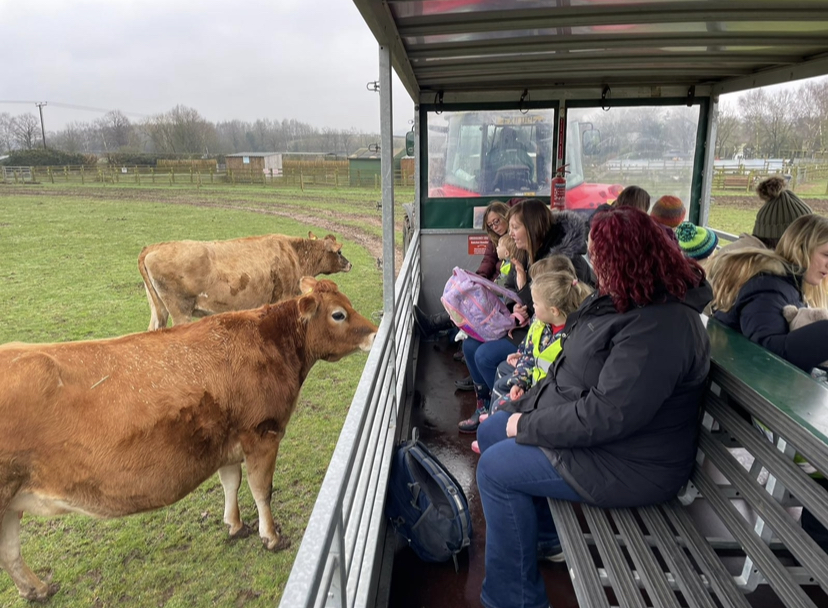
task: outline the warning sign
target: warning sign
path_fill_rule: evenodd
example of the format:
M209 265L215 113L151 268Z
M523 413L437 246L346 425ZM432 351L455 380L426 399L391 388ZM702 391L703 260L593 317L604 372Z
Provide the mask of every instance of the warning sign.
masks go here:
M485 252L490 238L486 235L468 235L468 255L483 255Z

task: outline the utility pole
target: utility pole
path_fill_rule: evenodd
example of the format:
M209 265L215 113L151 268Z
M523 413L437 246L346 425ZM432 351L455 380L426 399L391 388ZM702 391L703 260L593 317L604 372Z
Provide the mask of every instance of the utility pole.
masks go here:
M46 149L46 145L45 130L43 119L42 107L47 105L47 102L36 102L35 105L39 108L41 127L42 134L43 148Z

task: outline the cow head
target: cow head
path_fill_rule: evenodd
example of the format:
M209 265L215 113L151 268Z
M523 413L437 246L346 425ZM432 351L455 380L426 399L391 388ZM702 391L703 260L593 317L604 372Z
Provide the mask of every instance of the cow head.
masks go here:
M307 327L306 347L316 358L328 361L336 361L359 350L368 352L371 348L378 329L374 324L354 310L348 298L339 291L336 284L328 280L317 281L314 277L305 276L300 283L302 294L298 301L298 306L300 317Z
M329 234L322 239L322 258L318 267L319 269L316 274L331 274L339 272L349 272L353 265L341 254L342 244L337 242L335 235ZM311 231L308 235L309 240L314 241L319 240Z

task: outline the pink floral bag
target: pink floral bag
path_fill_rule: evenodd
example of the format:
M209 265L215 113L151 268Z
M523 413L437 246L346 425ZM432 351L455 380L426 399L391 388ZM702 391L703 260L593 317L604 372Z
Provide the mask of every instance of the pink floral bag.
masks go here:
M451 276L445 286L441 301L456 326L471 337L483 342L497 340L503 337L518 324L515 317L506 306L505 300L510 300L518 304L523 304L518 294L480 276L455 266Z

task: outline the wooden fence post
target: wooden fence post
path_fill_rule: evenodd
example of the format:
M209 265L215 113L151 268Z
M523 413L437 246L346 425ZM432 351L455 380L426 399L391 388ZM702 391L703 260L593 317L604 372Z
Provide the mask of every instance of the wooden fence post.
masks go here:
M151 167L150 169L151 173L151 180L152 184L155 184L155 167Z
M193 172L193 168L191 164L190 169L190 183L192 184L194 183L193 178L194 177Z
M303 193L304 191L304 185L303 174L301 166L300 167L299 173L300 183L300 188Z
M139 170L137 166L134 167L134 172L135 180L136 184L140 185L140 177Z
M84 167L82 164L80 167L80 172L81 180L82 184L85 184L85 178Z
M53 185L54 183L54 175L51 167L50 165L47 169L50 180Z

